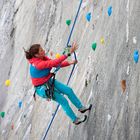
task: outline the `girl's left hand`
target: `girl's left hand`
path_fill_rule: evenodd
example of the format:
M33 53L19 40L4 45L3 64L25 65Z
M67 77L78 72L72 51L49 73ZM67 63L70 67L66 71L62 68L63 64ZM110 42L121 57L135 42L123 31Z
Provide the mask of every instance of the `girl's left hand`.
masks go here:
M73 61L69 62L70 66L72 64L77 64L79 62L76 60L71 60Z

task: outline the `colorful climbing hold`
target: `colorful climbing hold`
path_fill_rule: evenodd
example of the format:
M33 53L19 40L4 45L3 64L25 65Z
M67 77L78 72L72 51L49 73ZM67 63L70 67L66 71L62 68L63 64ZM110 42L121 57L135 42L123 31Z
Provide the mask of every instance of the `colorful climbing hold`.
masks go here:
M0 112L1 117L4 118L5 114L5 112Z
M138 63L139 57L139 55L138 50L135 50L134 52L134 56L133 56L135 64L136 63Z
M133 43L136 44L137 42L136 36L134 37L133 38Z
M102 44L106 43L105 42L103 37L102 36L100 40L101 44Z
M14 124L12 123L11 128L13 131L14 127Z
M126 87L126 80L122 80L121 83L121 87L124 94Z
M5 83L6 86L10 86L11 83L10 80L6 80Z
M66 20L66 24L69 26L71 24L71 20L69 19L70 20Z
M91 17L91 12L87 13L86 17L87 21L89 21L90 23Z
M58 59L58 57L59 59L61 55L58 53L54 56Z
M108 115L108 121L112 120L111 119L111 115L109 113Z
M92 49L95 51L97 45L98 44L94 42L92 45Z
M18 105L20 109L22 106L22 101L19 101Z
M112 6L109 6L108 9L108 15L111 16L112 12Z

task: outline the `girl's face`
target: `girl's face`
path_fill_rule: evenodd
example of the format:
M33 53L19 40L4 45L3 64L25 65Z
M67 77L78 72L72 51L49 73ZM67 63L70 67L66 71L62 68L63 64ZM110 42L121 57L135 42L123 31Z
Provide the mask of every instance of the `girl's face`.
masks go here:
M40 46L38 54L34 55L39 58L43 58L45 55L45 50L41 47Z

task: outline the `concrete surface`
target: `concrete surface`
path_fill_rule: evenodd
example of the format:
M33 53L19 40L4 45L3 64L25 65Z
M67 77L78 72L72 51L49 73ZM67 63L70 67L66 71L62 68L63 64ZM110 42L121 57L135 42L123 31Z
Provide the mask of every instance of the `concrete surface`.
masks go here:
M46 139L48 140L133 140L140 140L140 94L140 63L134 64L133 55L134 49L139 51L140 37L140 19L140 0L129 1L131 0L104 0L100 1L96 0L83 0L83 2L77 22L71 40L71 44L74 40L78 42L79 46L78 50L76 51L78 62L70 82L70 85L84 104L92 103L93 107L86 122L78 126L74 126L74 125L60 108ZM55 56L56 53L61 53L66 45L67 40L72 24L68 27L65 23L66 19L71 19L73 23L80 0L29 0L8 0L1 0L0 3L0 78L1 95L0 100L0 111L5 111L6 114L4 118L0 118L0 140L40 140L43 135L57 104L53 102L48 102L40 98L39 97L35 103L33 100L32 95L34 91L30 81L29 70L29 66L25 58L24 53L22 48L28 49L32 43L39 43L45 48L48 55L49 55L48 51L53 51ZM56 78L65 83L66 83L71 69L71 67L59 70ZM126 89L124 93L122 92L121 85L121 80L126 80ZM88 12L91 12L92 16L91 21L87 22L85 17ZM7 88L4 83L6 79L11 79L11 85ZM112 6L112 15L109 17L107 13L108 6ZM92 50L91 46L93 42L97 42L97 47L95 51ZM21 109L18 108L18 101L23 100L23 105ZM70 105L79 117L80 115L73 105ZM105 43L102 45L100 41L101 37L104 37ZM10 129L12 124L14 124L14 130Z

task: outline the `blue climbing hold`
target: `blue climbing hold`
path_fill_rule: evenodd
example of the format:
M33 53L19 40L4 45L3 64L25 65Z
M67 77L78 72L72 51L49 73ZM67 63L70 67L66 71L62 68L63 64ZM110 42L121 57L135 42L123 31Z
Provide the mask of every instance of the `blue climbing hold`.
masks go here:
M89 13L87 13L86 17L87 21L89 21L90 23L91 17L91 12Z
M135 63L138 63L139 55L138 50L135 50L134 52L134 56L133 56Z
M111 16L112 12L112 6L109 6L108 9L108 15Z
M18 105L20 109L22 106L22 101L19 101Z

